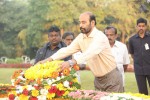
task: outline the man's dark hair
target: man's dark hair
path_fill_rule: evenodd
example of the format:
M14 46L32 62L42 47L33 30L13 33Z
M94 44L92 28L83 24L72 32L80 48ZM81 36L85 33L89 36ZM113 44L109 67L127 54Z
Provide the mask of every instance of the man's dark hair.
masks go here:
M147 20L143 18L139 18L137 21L137 25L140 23L145 23L146 26L147 24Z
M95 22L95 26L96 24L96 18L94 14L90 14L90 23L93 19Z
M72 35L74 39L75 37L73 32L68 32L70 31L66 32L65 32L62 37L62 39L64 39L68 36Z
M107 26L104 31L105 34L105 30L113 29L115 34L117 34L117 29L115 27L111 26Z
M58 32L60 36L61 36L59 27L54 25L53 25L49 28L48 33L49 31L48 35L50 32Z

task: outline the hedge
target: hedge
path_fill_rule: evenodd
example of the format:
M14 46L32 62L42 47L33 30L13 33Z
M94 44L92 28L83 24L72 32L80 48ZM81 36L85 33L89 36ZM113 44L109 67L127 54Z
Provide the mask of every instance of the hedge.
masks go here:
M27 63L24 63L20 64L0 64L0 68L28 68L33 65L28 63Z

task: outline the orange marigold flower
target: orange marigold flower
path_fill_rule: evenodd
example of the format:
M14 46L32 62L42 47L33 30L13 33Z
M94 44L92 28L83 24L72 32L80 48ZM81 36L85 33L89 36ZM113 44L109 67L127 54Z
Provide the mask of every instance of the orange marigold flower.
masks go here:
M64 75L68 76L70 73L70 72L69 68L65 68L63 71L63 75Z
M37 84L41 84L41 79L39 77L37 80Z
M17 79L14 84L14 85L18 85L21 81L21 79Z
M77 72L79 70L79 66L75 65L73 67Z
M22 71L23 70L18 70L14 72L11 78L14 79L18 77Z
M51 76L53 78L57 78L59 76L59 72L53 72Z

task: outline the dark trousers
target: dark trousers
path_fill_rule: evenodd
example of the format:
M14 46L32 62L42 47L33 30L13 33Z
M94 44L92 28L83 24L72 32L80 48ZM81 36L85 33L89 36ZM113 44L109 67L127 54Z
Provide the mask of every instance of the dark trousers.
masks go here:
M123 92L123 85L122 76L118 69L117 68L113 70L107 74L101 77L95 77L94 84L96 90L110 92Z
M150 75L135 75L138 87L139 93L143 94L148 95L147 81L148 79L148 83L150 87Z

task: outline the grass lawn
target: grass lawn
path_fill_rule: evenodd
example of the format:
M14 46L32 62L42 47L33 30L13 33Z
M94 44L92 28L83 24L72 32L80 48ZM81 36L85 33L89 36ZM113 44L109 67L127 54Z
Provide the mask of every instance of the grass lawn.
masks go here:
M89 71L80 71L81 83L82 90L83 89L89 90L94 89L94 83L93 85L94 78L93 74ZM137 87L136 81L135 80L134 73L125 73L125 91L127 92L131 92L136 93L138 92ZM19 69L13 68L0 68L0 83L9 83L10 85L11 81L10 83L10 78L14 71ZM23 70L25 70L24 68Z

